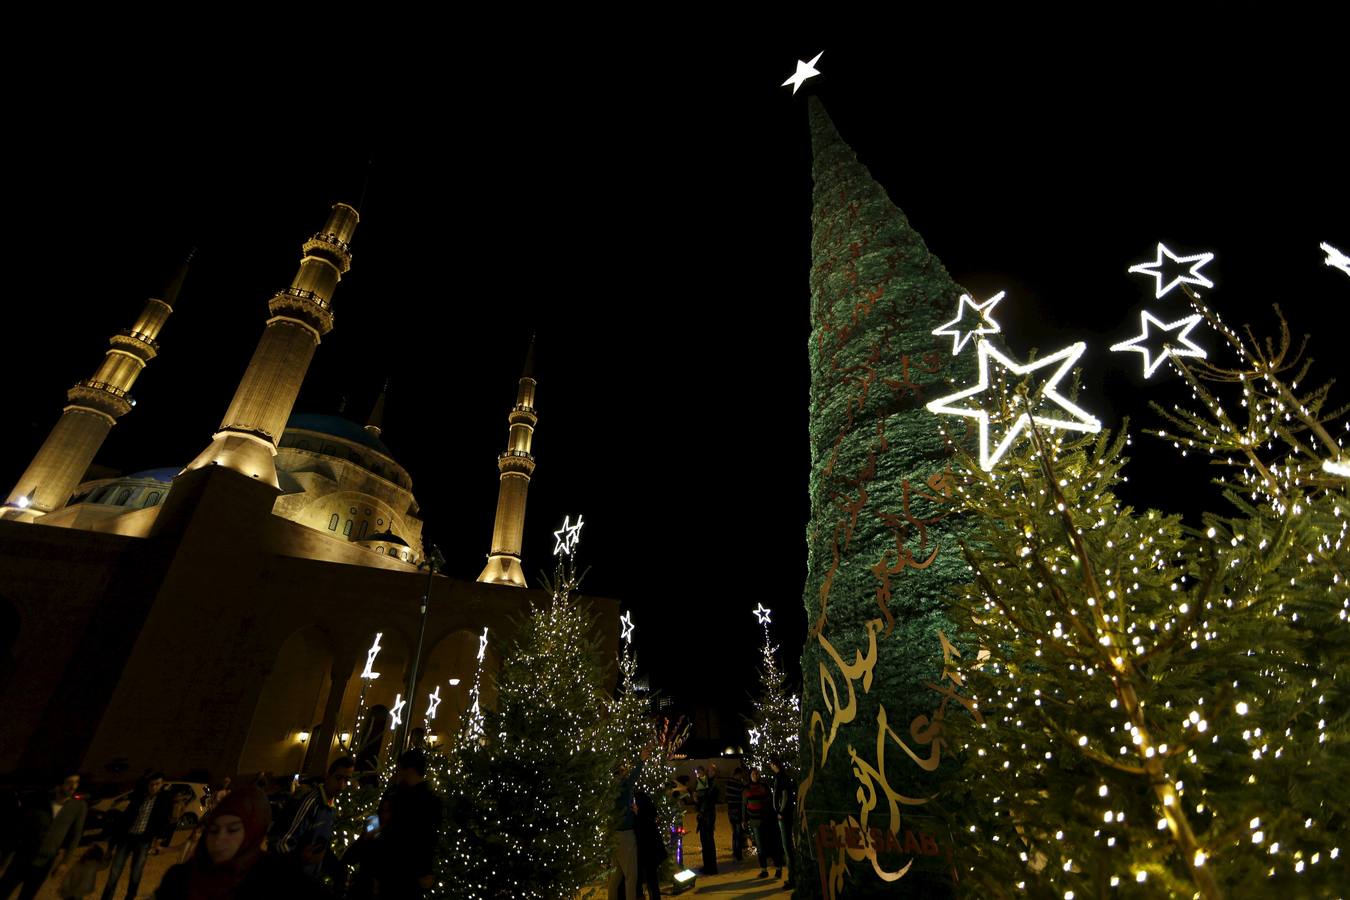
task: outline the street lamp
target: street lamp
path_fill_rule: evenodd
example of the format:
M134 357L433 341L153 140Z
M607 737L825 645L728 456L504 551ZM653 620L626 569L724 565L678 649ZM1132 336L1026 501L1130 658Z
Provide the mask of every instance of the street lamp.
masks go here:
M414 697L419 673L421 656L429 610L429 603L434 574L443 566L444 560L436 544L430 544L426 557L418 568L426 568L428 572L427 582L420 609L421 617L415 653L406 686L406 695L411 702ZM400 726L400 731L393 746L400 753L407 748L411 731L411 707L410 714Z

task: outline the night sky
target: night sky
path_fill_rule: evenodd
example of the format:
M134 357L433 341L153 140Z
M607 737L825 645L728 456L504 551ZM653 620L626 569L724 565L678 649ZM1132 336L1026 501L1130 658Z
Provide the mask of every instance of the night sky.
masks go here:
M592 567L584 587L634 608L640 663L676 701L743 706L757 656L756 602L775 609L774 632L795 675L804 622L811 177L805 96L820 96L841 132L956 279L980 298L1006 289L998 317L1013 352L1088 341L1082 404L1111 426L1130 416L1136 433L1129 500L1140 505L1219 509L1199 461L1183 461L1138 430L1157 421L1146 402L1182 399L1173 375L1144 383L1137 354L1108 354L1107 346L1134 335L1152 281L1125 273L1164 240L1176 251L1214 250L1212 303L1230 323L1273 327L1269 303L1280 302L1296 332L1310 331L1323 376L1344 370L1337 330L1350 319L1350 277L1322 264L1321 240L1348 250L1344 78L1327 80L1316 42L1288 43L1322 29L1317 20L1264 20L1244 6L1201 5L1182 19L1128 7L1137 20L992 19L976 11L875 29L868 45L798 27L790 37L710 35L690 22L661 27L661 38L621 41L585 36L552 51L495 33L442 35L372 26L356 43L299 32L217 60L172 47L165 56L73 54L82 82L13 92L9 114L7 296L0 313L12 378L0 473L11 485L57 418L69 384L93 374L111 332L128 326L191 245L201 247L178 307L161 336L162 352L136 384L137 407L117 425L97 462L126 471L185 464L208 443L263 328L268 298L294 275L302 241L321 226L332 201L358 202L373 158L350 274L335 293L336 329L320 345L296 411L345 413L363 424L382 381L391 379L383 438L412 476L427 535L443 549L451 575L475 578L489 546L508 411L530 333L538 332L538 426L524 550L528 577L551 568L552 532L566 513L585 515L581 560ZM795 97L780 82L822 48L821 75ZM301 39L318 44L308 55L287 56Z

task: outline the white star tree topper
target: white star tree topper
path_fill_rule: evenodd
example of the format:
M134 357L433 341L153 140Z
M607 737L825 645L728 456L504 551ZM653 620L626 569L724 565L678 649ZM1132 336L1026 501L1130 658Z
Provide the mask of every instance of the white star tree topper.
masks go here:
M1189 333L1202 319L1201 314L1194 314L1170 323L1164 323L1145 309L1141 314L1141 332L1138 336L1114 345L1110 348L1113 352L1138 352L1143 356L1144 378L1150 378L1161 364L1169 357L1187 357L1206 358L1208 353L1189 338ZM1177 332L1175 338L1184 346L1174 346L1166 342L1156 354L1144 342L1150 338L1150 323L1163 333Z
M488 634L489 630L486 626L479 638L479 646L477 654L477 660L481 663L484 659L488 644Z
M396 696L396 701L393 707L389 710L392 722L392 726L396 728L403 723L401 713L406 703L399 692Z
M1164 244L1159 242L1157 248L1157 257L1155 261L1131 266L1128 272L1150 275L1155 278L1155 299L1162 297L1180 284L1191 284L1209 288L1213 287L1213 283L1198 270L1214 258L1213 252L1203 252L1189 256L1177 256ZM1189 274L1184 273L1175 275L1169 281L1164 271L1164 257L1178 264L1189 263Z
M935 336L949 335L953 337L953 356L959 355L970 338L977 335L1001 333L1001 327L990 315L992 311L1005 296L1006 292L1001 291L982 303L976 304L970 295L963 293L959 299L957 315L954 319L931 332ZM977 324L972 328L963 328L962 323L967 316L967 310L972 311Z
M627 643L631 644L633 634L635 627L631 618L631 610L620 617L621 628L622 630L621 639Z
M427 717L428 720L434 720L437 708L441 701L439 683L433 692L429 694Z
M823 50L808 62L797 60L796 71L781 86L792 85L794 95L807 78L818 76L820 72L814 67L823 55Z
M1320 247L1327 255L1325 264L1339 269L1350 276L1350 257L1343 253L1333 246L1326 242L1321 242Z
M771 610L763 606L761 601L752 612L757 618L759 624L766 625L770 623L770 618Z
M982 470L990 471L1032 422L1038 426L1053 430L1065 430L1095 433L1101 430L1100 421L1063 396L1058 390L1059 383L1086 350L1086 343L1079 342L1029 364L1018 364L995 349L986 341L978 343L979 377L977 385L926 404L929 411L977 419L979 426L980 463ZM1058 364L1032 399L1030 407L1017 412L1003 437L991 453L989 447L990 412L976 402L975 406L957 406L957 402L983 393L990 388L989 363L991 358L1001 367L1014 375L1023 376ZM1068 419L1039 414L1038 408L1047 400L1069 415ZM1010 402L1016 405L1022 402L1021 397L1013 397Z
M579 533L584 523L583 517L579 515L575 524L570 523L570 515L567 515L560 529L554 531L555 541L554 555L571 555L579 543Z
M359 678L370 680L378 679L380 677L379 673L373 671L373 665L378 654L382 648L380 644L380 639L383 633L377 633L373 643L367 652L367 659L365 667Z

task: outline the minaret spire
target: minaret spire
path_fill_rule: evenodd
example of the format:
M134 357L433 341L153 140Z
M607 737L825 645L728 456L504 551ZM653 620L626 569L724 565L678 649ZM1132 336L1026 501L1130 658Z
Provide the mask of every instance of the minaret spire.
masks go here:
M0 518L30 521L64 506L88 469L115 422L136 404L129 392L143 369L158 353L157 337L175 307L195 248L179 266L160 296L149 298L134 325L111 336L104 360L91 378L79 382L66 393L70 403L0 509Z
M389 386L389 379L386 378L369 417L368 422L363 429L376 438L380 437L382 430L382 421L384 413L386 398Z
M508 449L497 458L500 475L499 495L490 555L477 581L523 587L527 586L520 560L528 485L536 464L531 452L532 439L537 420L534 404L536 381L534 374L534 341L532 337L518 386L517 402L508 416L509 428Z
M280 438L320 338L333 328L332 299L336 286L351 265L350 242L360 218L356 210L346 203L334 204L324 228L304 243L302 260L290 286L276 293L269 303L270 318L242 380L212 442L184 471L215 465L226 467L278 487L274 458Z

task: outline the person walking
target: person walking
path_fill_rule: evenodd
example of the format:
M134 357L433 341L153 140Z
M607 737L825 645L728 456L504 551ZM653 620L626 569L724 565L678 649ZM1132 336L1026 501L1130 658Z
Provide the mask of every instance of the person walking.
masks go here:
M696 780L694 789L697 823L700 839L703 862L700 874L713 875L718 873L715 837L716 808L719 797L719 792L714 773L700 766L695 769Z
M83 832L87 810L86 804L75 796L79 786L79 775L66 776L52 791L27 797L19 808L20 822L15 849L4 875L0 880L0 900L9 900L16 887L22 886L19 895L20 900L32 900L38 893L48 876L59 878L64 874L66 861L76 850Z
M379 856L378 897L393 900L416 900L434 885L434 873L439 832L442 816L442 801L431 789L425 778L427 763L425 753L420 749L415 748L404 752L398 759L394 786L389 795L389 812L387 825L382 816L381 851Z
M115 847L107 882L101 896L102 900L113 900L118 882L129 858L131 865L125 897L130 900L136 897L151 844L171 827L172 799L163 789L164 783L163 773L153 772L141 778L129 798L127 807L121 819L110 832L110 845Z
M796 866L796 859L793 844L797 786L795 777L782 758L772 754L769 758L769 766L773 773L772 793L774 810L776 814L784 859L788 870L784 887L792 887Z
M355 761L349 756L340 756L330 764L325 779L294 801L284 815L284 820L273 826L270 844L271 851L279 856L288 860L310 880L317 883L322 877L323 861L332 840L335 818L334 802L347 787L354 772Z
M607 894L609 900L636 900L639 882L639 853L636 830L635 787L649 752L644 748L641 758L636 765L624 762L616 769L620 779L613 812L616 837L614 868L608 881Z
M637 881L644 889L648 900L660 900L660 870L668 853L657 818L657 807L651 795L642 789L634 792L633 804L635 817L634 833L637 845Z
M767 864L771 861L776 865L775 878L781 878L783 861L780 843L777 816L773 808L772 795L769 785L763 780L759 768L750 768L749 773L749 782L745 785L743 793L743 821L751 831L756 850L757 860L760 866L759 878L768 878Z
M743 794L745 769L738 765L730 777L723 782L722 789L724 794L731 831L732 854L734 860L740 861L744 858L745 842L742 795Z
M203 836L189 861L172 866L165 874L154 894L155 900L315 900L320 893L289 861L263 852L262 844L271 823L271 808L262 789L248 785L239 787L217 802L203 818Z

